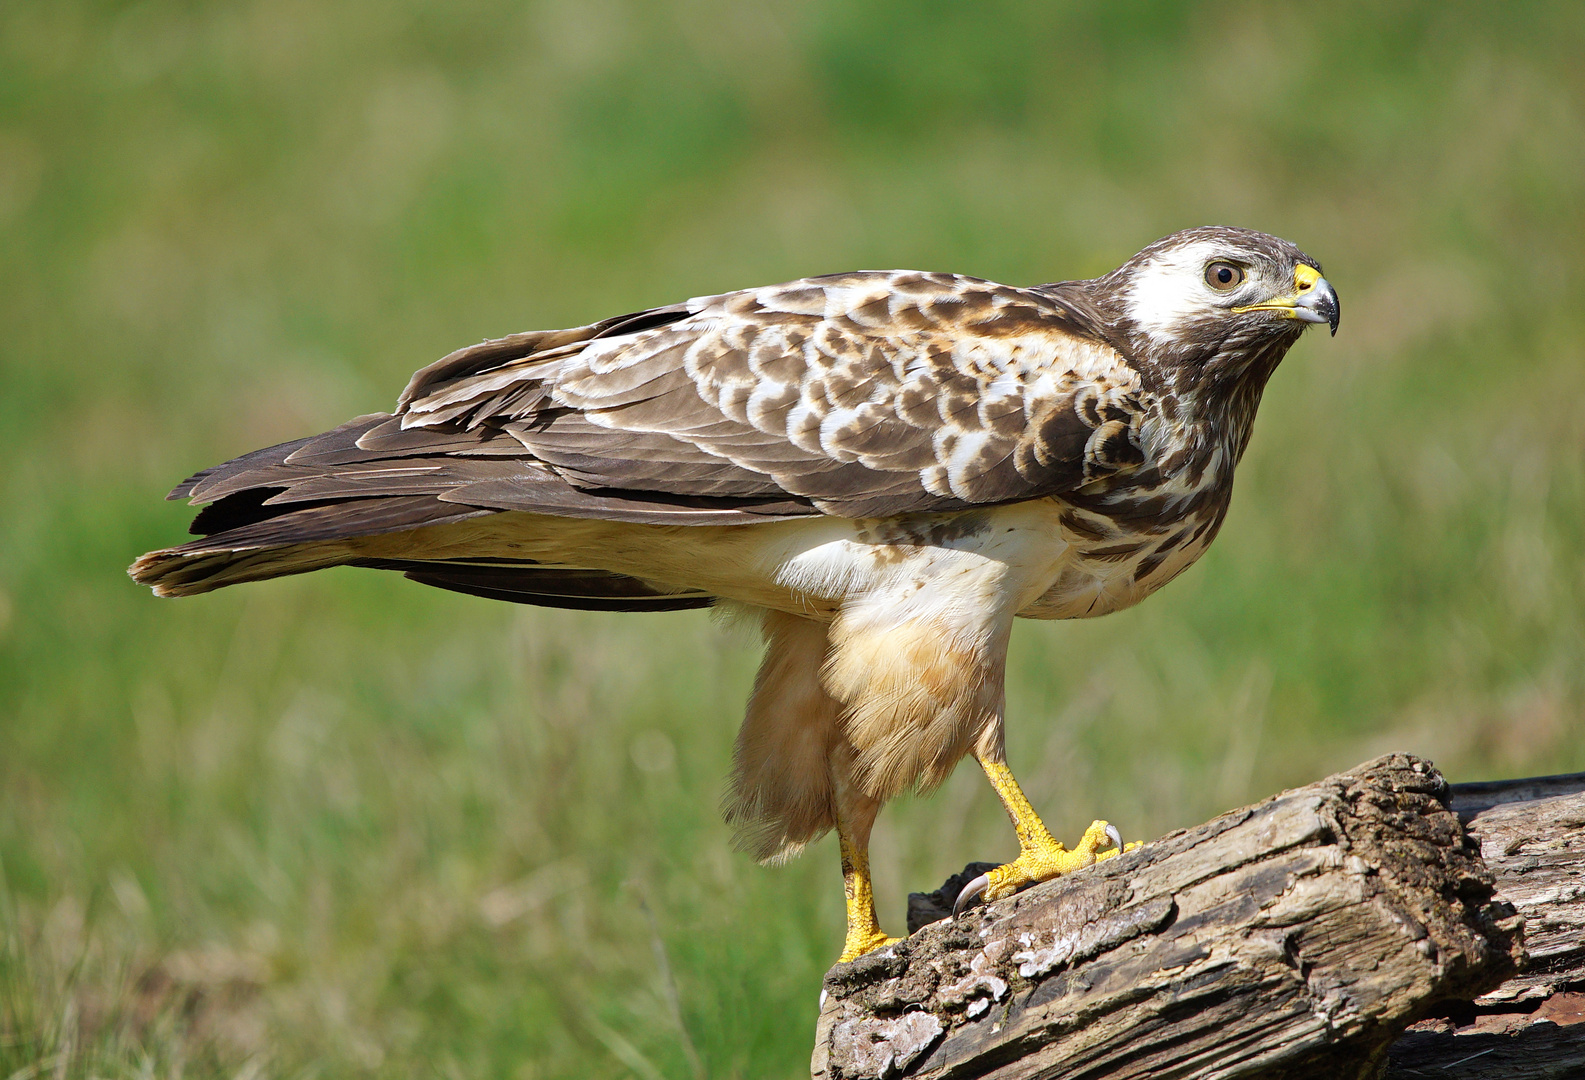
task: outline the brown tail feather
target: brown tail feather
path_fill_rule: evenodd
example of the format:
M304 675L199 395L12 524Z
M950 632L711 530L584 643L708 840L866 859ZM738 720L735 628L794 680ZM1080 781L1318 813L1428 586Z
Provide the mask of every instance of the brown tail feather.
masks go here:
M156 595L164 597L196 595L229 585L307 572L345 563L352 556L344 545L321 543L239 551L230 549L188 550L197 545L154 551L140 556L129 569L129 574L137 582L151 587Z
M152 587L159 596L194 595L233 584L295 574L347 563L358 556L352 538L409 530L484 515L492 511L442 502L430 495L352 500L297 508L174 547L147 553L135 561L129 571L134 580Z
M262 449L199 472L179 485L169 496L206 504L190 526L202 539L141 556L131 567L131 576L163 596L190 595L229 585L346 564L372 555L359 538L417 531L501 512L672 525L756 523L815 513L807 499L715 498L580 488L531 453L515 436L499 428L445 425L403 429L401 417L370 413L319 435ZM425 584L527 603L645 610L701 606L712 599L698 594L683 598L624 579L617 585L542 576L495 575L444 567L437 570L403 568ZM450 358L466 367L505 343L489 343ZM633 322L627 318L580 329L573 337L577 341ZM385 544L377 552L382 555L423 555L422 545L411 552ZM632 317L637 320L674 318L677 312L668 309Z

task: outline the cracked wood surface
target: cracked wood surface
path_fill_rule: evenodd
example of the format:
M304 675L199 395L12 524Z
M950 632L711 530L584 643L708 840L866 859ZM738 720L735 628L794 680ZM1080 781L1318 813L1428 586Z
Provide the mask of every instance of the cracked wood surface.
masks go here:
M1470 1003L1456 1003L1413 1025L1391 1048L1386 1077L1393 1080L1570 1080L1585 1076L1585 774L1453 786L1452 804L1495 875L1498 891L1525 918L1524 935L1528 956L1519 974Z
M964 1078L1371 1077L1380 1073L1388 1045L1404 1026L1445 1001L1468 1001L1500 986L1522 957L1517 914L1494 893L1494 878L1449 803L1449 787L1429 762L1394 754L1158 840L1130 853L921 930L906 940L832 969L826 978L812 1066L817 1080L894 1077Z

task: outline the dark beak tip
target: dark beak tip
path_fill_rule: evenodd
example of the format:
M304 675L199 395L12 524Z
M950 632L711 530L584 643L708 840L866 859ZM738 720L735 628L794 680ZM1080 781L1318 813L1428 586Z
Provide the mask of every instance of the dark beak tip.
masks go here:
M1323 311L1327 318L1331 336L1335 337L1340 323L1340 303L1334 290L1328 289L1327 295L1323 299L1324 304Z

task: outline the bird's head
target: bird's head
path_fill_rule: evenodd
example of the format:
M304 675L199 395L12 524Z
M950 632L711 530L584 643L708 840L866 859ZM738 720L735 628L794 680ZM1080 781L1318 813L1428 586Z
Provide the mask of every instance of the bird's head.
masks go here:
M1280 238L1249 230L1225 227L1201 227L1180 232L1153 243L1117 270L1096 282L1098 301L1114 319L1116 328L1138 360L1170 366L1193 382L1254 375L1260 383L1308 324L1327 324L1335 335L1339 320L1339 304L1336 292L1321 274L1319 264L1294 245Z

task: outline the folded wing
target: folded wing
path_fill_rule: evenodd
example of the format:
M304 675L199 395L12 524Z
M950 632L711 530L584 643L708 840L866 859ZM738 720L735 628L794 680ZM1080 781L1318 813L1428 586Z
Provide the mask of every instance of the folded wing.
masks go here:
M728 525L819 515L866 517L953 510L1060 494L1138 464L1149 400L1107 334L1081 283L1022 290L970 278L898 271L846 274L703 298L567 330L518 334L458 351L415 374L394 413L363 416L322 435L262 450L199 473L171 493L207 505L191 528L209 538L178 549L250 548L413 529L503 510L659 524ZM501 593L506 571L493 567L434 584ZM538 571L527 594L555 592Z

